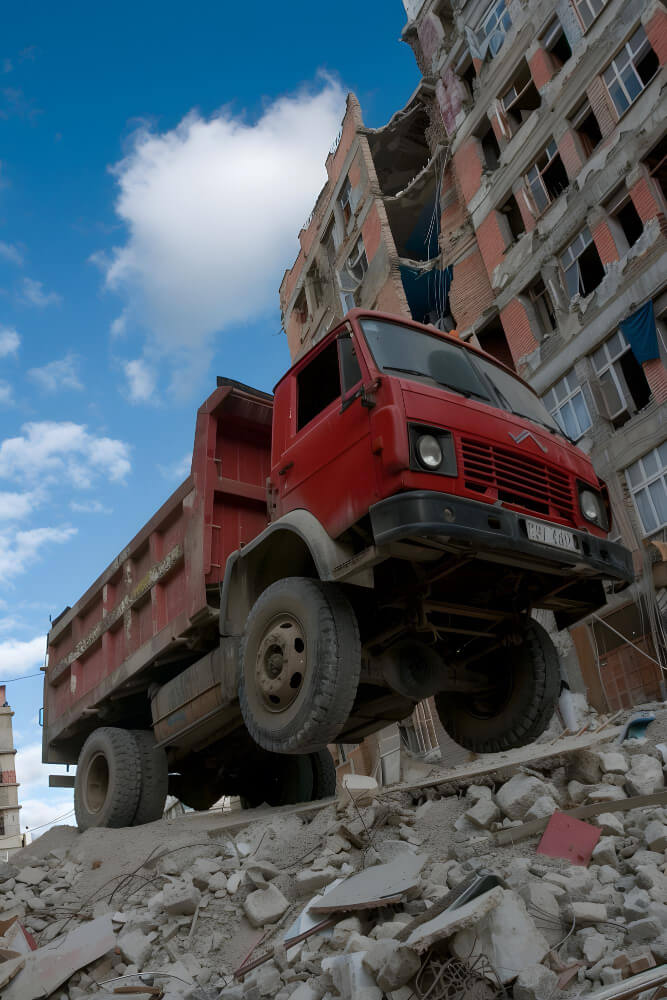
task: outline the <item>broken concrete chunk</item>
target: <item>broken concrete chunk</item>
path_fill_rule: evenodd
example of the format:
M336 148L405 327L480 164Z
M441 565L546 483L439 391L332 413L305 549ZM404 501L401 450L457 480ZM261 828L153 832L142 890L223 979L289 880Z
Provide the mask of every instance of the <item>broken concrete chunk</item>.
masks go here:
M667 850L667 826L658 820L652 820L647 825L644 832L645 841L650 851L661 852Z
M609 784L602 784L589 793L587 797L587 802L591 804L596 804L611 801L618 801L627 798L624 789L618 786Z
M627 924L627 931L628 935L632 941L643 942L650 942L659 937L664 930L664 925L657 917L648 916L634 921Z
M374 778L367 776L356 774L347 774L343 776L341 786L341 797L343 802L352 800L358 804L365 802L371 802L378 792L378 783Z
M406 945L390 939L385 939L378 942L369 950L364 958L364 963L375 975L377 986L386 993L398 989L407 983L414 977L421 967L421 960L416 951Z
M483 954L498 973L502 983L507 983L516 977L518 971L540 963L549 950L549 944L528 913L524 903L512 890L500 890L502 897L500 903L472 927L458 932L451 942L450 950L463 961L471 961Z
M227 876L221 871L212 874L208 882L208 889L212 892L219 892L227 889Z
M122 956L126 963L135 965L140 971L148 959L152 951L151 942L147 937L140 929L122 932L118 939L118 945Z
M624 828L623 823L617 814L611 813L604 813L595 818L595 824L601 828L603 836L624 836Z
M267 924L275 923L285 912L289 908L289 903L285 897L275 885L269 884L265 888L256 890L248 895L244 904L244 908L247 918L254 927L261 927Z
M558 809L558 805L550 795L541 795L526 812L524 818L526 822L541 819L547 819Z
M591 964L597 963L605 954L611 945L604 936L595 931L586 936L582 947L582 951L587 962Z
M407 937L406 944L421 954L436 942L444 940L463 930L474 926L493 909L501 904L503 897L503 888L495 887L486 893L453 910L445 910L429 921L423 923L415 928Z
M305 869L297 873L295 881L298 893L312 893L330 884L337 876L337 871L332 867L326 867L321 870Z
M558 977L555 972L542 965L534 965L521 971L514 984L513 991L514 1000L550 1000L557 992Z
M600 758L598 753L594 751L584 749L577 752L574 762L574 778L585 784L592 785L596 784L601 780L602 772L602 768Z
M571 905L571 911L577 927L583 926L592 925L606 921L608 916L606 905L587 901L574 901Z
M536 926L543 934L551 947L555 946L562 940L564 933L561 924L559 906L556 891L561 891L559 887L538 882L531 882L521 891L521 895Z
M373 978L363 965L363 952L351 953L322 960L322 971L331 975L335 988L344 1000L382 1000L382 991L375 983Z
M513 820L522 820L530 807L541 797L548 794L548 788L544 782L534 776L521 773L517 773L501 787L496 796L497 802L504 814Z
M614 866L617 864L616 845L613 837L605 836L607 837L601 837L592 852L591 858L594 864Z
M48 873L47 869L39 867L27 867L20 870L15 877L17 882L32 886L36 885L45 879Z
M162 894L162 906L165 912L174 915L188 915L194 913L201 899L201 894L198 888L191 883L181 882L176 882L164 887Z
M599 751L598 756L603 774L625 774L629 769L629 764L625 754L619 751Z
M499 808L492 800L490 797L479 797L475 805L466 811L465 816L476 826L487 830L491 824L499 820L501 816Z
M662 767L659 761L652 757L644 754L638 754L632 757L631 766L626 776L626 788L631 795L648 795L660 791L664 788L664 780Z

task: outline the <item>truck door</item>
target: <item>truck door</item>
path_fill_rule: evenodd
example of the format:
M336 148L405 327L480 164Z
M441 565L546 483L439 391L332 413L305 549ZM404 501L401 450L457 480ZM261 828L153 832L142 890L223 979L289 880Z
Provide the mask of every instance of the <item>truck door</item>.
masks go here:
M370 447L370 418L361 389L368 376L363 359L356 350L352 332L346 329L334 339L329 341L296 372L296 405L292 414L291 435L278 472L281 512L304 507L314 514L335 538L362 516L376 499L374 468Z

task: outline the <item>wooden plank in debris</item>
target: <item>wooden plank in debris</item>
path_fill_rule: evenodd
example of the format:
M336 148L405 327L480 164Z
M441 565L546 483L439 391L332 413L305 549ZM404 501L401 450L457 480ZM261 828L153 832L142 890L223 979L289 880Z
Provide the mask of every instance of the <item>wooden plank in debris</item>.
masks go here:
M615 800L577 807L570 810L561 810L565 815L579 819L588 819L604 813L629 811L638 808L649 808L667 805L667 791L646 795L636 796L619 800ZM538 834L542 833L546 827L550 817L528 822L519 827L511 827L496 834L495 841L500 846L516 842Z
M632 1000L648 990L656 989L667 982L667 963L631 977L621 982L587 994L587 1000Z

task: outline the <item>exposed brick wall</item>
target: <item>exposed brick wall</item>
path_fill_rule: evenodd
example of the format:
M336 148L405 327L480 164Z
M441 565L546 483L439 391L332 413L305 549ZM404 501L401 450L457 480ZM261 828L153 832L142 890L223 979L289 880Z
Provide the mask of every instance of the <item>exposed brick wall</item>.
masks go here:
M481 143L475 137L469 137L457 151L453 158L454 171L464 200L467 205L480 187L483 169L483 157Z
M16 784L16 774L15 770L4 770L1 772L2 780L2 784Z
M458 232L468 219L468 214L460 196L452 171L448 169L444 174L441 190L441 224L440 245L446 257L456 249Z
M572 180L576 178L585 162L585 158L582 154L581 146L573 130L568 130L560 139L558 143L558 148L560 156L569 179Z
M655 400L660 404L667 401L667 369L659 358L643 363L644 373L648 382Z
M620 257L615 241L607 221L601 221L590 231L596 246L603 265L605 266L614 261L618 261Z
M515 298L500 312L500 317L515 364L523 357L535 350L538 344L531 327L530 319L522 302Z
M540 47L528 61L531 74L536 87L540 90L550 81L557 71L557 66L550 53Z
M667 64L667 10L659 8L653 15L644 25L647 37L659 60L661 65Z
M483 259L480 252L476 249L454 265L450 298L450 307L458 330L465 330L478 320L485 309L493 305L494 296Z
M478 226L476 234L478 243L489 276L490 278L495 268L504 258L506 243L505 235L501 226L500 214L493 209Z
M295 358L301 349L301 337L302 325L293 311L288 320L286 330L290 358Z
M643 222L648 222L650 219L664 215L664 211L660 194L654 181L649 176L643 176L630 190L630 196L637 211Z
M657 666L635 649L627 645L600 657L600 668L611 711L616 711L621 708L628 708L660 698L660 673ZM649 656L655 656L652 644L646 637L633 640L637 646L646 650Z
M369 261L374 257L381 243L381 223L376 204L373 204L361 228L362 235L367 257Z
M358 151L355 155L348 172L348 176L350 183L353 187L357 187L360 183L362 174L361 167L361 158Z
M613 133L618 120L615 109L607 90L601 77L595 76L590 82L586 92L599 126L604 139Z
M381 288L373 305L376 310L410 318L410 313L404 291L400 282L400 276L392 274Z

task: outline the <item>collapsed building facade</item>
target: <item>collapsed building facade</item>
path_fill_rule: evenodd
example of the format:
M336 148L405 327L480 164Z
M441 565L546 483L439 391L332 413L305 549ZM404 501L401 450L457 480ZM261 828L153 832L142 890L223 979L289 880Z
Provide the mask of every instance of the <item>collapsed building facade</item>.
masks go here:
M472 341L517 371L537 391L566 434L591 455L598 473L608 484L614 520L611 537L633 551L637 582L621 593L609 592L605 612L570 629L586 696L601 711L664 697L667 530L667 268L667 113L664 99L667 53L667 8L657 0L496 1L404 0L408 20L402 35L415 54L423 79L410 100L382 129L365 128L357 100L350 94L341 133L326 162L328 180L300 237L301 251L280 286L281 313L293 359L303 353L355 305L409 316Z

